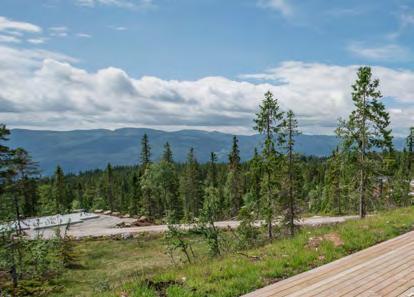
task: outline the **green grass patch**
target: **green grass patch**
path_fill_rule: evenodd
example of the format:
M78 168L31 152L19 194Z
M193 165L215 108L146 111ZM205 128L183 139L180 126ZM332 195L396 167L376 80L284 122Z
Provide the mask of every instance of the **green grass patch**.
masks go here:
M165 250L164 243L161 236L152 237L148 235L126 241L106 240L87 240L77 243L77 249L81 255L81 263L84 268L66 271L61 281L65 289L53 296L121 296L123 292L127 297L136 296L202 297L206 296L221 297L230 297L237 296L327 263L412 230L414 222L414 208L410 207L379 213L363 220L351 221L342 224L317 228L304 228L293 238L279 239L260 247L250 249L240 254L233 252L214 259L209 258L206 247L200 238L196 237L191 238L198 261L192 264L173 265ZM327 235L333 236L338 242L325 239Z

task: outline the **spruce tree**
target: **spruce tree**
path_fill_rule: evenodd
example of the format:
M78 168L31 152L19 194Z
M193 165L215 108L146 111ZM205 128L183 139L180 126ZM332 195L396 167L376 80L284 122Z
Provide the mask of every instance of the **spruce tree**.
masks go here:
M369 195L369 182L375 174L372 161L374 161L373 156L377 157L376 150L381 149L384 151L392 151L392 139L390 126L390 117L383 104L380 100L382 96L378 89L379 83L379 79L372 79L372 72L370 67L360 67L357 74L357 80L353 86L352 98L355 108L349 116L348 120L340 120L337 130L337 134L342 138L344 149L355 151L358 157L359 185L358 191L359 195L359 214L362 219L366 216L366 212L367 195Z
M408 161L408 171L411 178L412 172L412 164L414 157L414 127L410 127L410 132L407 138L407 143Z
M114 188L113 171L112 167L110 163L108 163L106 170L105 182L106 184L106 201L112 213L115 209L114 202Z
M142 138L141 143L141 147L140 162L141 168L142 168L144 172L146 168L151 162L151 148L149 142L148 135L145 133Z
M199 165L196 159L193 148L190 148L189 152L187 156L187 161L185 165L184 172L182 178L180 182L180 193L183 198L185 215L188 220L198 217L199 211L203 205L200 172Z
M265 97L262 103L259 107L259 111L256 116L254 129L264 136L264 147L262 153L262 166L264 175L261 186L261 194L263 202L262 206L262 210L268 229L268 236L270 239L273 237L272 226L277 198L280 188L280 178L277 174L280 168L280 158L281 154L276 150L282 143L283 145L284 137L282 129L285 124L284 118L284 114L281 110L277 99L273 97L273 95L270 91L265 94Z
M166 142L164 146L164 150L162 158L163 161L170 163L174 163L172 150L171 149L169 142Z
M58 165L55 172L54 176L53 187L53 195L55 202L56 212L61 213L61 214L66 212L69 210L69 206L67 204L67 194L66 189L67 191L66 184L64 174L62 168Z
M295 196L299 196L301 187L299 182L300 176L298 173L297 158L294 151L295 137L300 134L298 128L298 124L293 111L289 110L286 115L286 120L284 130L284 134L286 135L287 143L286 141L287 159L287 195L288 199L285 207L286 213L285 219L286 219L289 228L289 232L292 237L295 231L295 221L298 217L298 209L296 201Z
M217 159L217 155L213 152L211 152L210 155L210 159L208 163L207 175L206 180L206 186L218 187L218 178Z
M242 204L243 187L242 182L241 170L240 159L240 153L238 145L238 140L236 136L233 136L232 148L229 157L228 172L226 184L226 188L227 204L230 210L230 214L232 217L236 216Z
M135 172L134 171L131 181L131 185L132 191L130 201L129 212L130 210L131 215L138 215L141 205L142 195L141 188L140 179L139 175Z

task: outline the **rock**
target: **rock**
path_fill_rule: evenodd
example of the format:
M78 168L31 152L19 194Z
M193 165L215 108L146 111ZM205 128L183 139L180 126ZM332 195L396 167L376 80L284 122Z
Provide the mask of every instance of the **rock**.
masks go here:
M141 216L138 220L138 221L143 222L147 222L148 220L149 219L145 216Z
M126 214L121 217L123 218L130 218L131 217L130 214Z
M121 239L122 239L124 240L133 238L133 235L130 233L122 233L121 235Z
M109 210L105 211L102 213L105 215L111 215L112 212Z
M94 213L98 214L103 213L103 210L101 209L97 209L93 211L95 212Z
M112 215L115 216L120 216L120 212L113 212Z

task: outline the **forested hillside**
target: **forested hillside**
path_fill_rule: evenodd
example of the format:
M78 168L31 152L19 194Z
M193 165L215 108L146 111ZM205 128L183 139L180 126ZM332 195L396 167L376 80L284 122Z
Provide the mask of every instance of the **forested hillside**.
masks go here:
M115 166L122 165L135 165L139 162L138 155L141 149L140 140L146 133L151 141L153 161L157 161L161 158L164 144L168 141L174 153L175 162L185 162L189 147L193 147L197 153L197 158L200 163L207 163L211 152L216 152L218 162L227 162L227 158L231 145L232 135L224 133L193 130L186 130L174 132L168 132L151 129L135 128L125 128L114 130L87 130L65 131L41 131L18 129L12 129L9 142L10 147L24 147L38 163L43 175L52 175L57 165L61 166L66 172L77 173L81 171L97 169L104 169L109 162ZM318 135L302 135L297 136L295 149L298 153L310 156L327 156L334 150L338 143L338 139L334 136ZM262 148L261 136L256 134L250 136L238 135L241 161L248 161L253 156L254 148ZM396 149L402 149L404 145L404 139L395 137L394 141Z

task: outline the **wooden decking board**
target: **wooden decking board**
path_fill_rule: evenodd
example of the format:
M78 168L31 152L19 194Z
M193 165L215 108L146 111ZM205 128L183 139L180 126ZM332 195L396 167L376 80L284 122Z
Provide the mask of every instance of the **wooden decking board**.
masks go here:
M368 297L385 296L399 296L414 286L414 232L408 233L325 265L271 285L246 295L243 297L279 297L286 296L293 297L298 296L305 297L315 296L319 297L338 296L364 296Z
M291 297L295 297L302 296L307 293L312 292L311 296L320 296L314 293L319 287L323 289L327 287L329 288L331 283L336 286L341 284L341 280L348 278L357 278L356 282L354 283L355 287L360 279L359 274L360 270L366 267L372 267L373 265L381 263L381 261L385 261L391 257L398 256L402 253L406 253L408 249L404 246L403 248L396 249L390 252L375 258L357 264L348 269L336 274L327 276L322 280L316 283L301 289L302 290L297 290L293 293L288 295ZM337 291L337 297L339 294Z
M350 292L355 295L355 293L361 293L365 291L372 291L377 290L387 281L394 276L400 273L403 273L409 271L414 263L414 256L413 254L408 258L403 258L399 260L401 261L396 260L396 264L392 264L393 268L386 271L377 271L373 274L369 280L365 279L363 285L359 287L356 287ZM377 270L380 269L376 267L372 270ZM382 280L380 286L379 284L379 280Z
M339 284L335 282L330 283L329 286L322 287L318 290L313 290L314 296L323 297L330 297L335 291L341 290L347 293L353 294L352 290L353 291L363 286L371 288L369 285L376 282L378 278L389 274L391 275L403 267L405 268L409 267L407 263L405 263L406 259L401 259L397 262L391 257L386 261L375 267L374 271L371 266L365 266L362 270L357 272L357 274L350 274L346 279L341 279ZM362 282L360 286L356 286L358 282ZM414 255L410 259L414 259ZM406 250L401 251L406 253ZM382 271L379 274L378 270ZM364 291L358 291L361 293Z
M349 288L353 283L353 290L357 289L355 281L363 281L363 285L368 285L372 282L375 282L375 280L385 274L390 273L392 274L395 269L397 269L406 263L407 259L403 257L408 254L414 246L410 245L402 249L398 249L398 253L395 254L391 253L387 253L388 256L385 258L377 258L376 262L369 263L369 265L362 266L361 269L349 274L340 280L341 282L339 285L335 282L330 283L329 286L325 286L318 290L314 290L314 293L318 293L319 297L327 296L331 296L332 291L331 289L333 286L336 290L344 288ZM410 260L414 259L414 255L409 254ZM375 269L372 269L374 265L375 265Z
M307 286L325 278L325 274L333 273L345 270L353 266L355 261L364 261L368 258L373 258L384 253L384 249L392 250L395 247L401 246L401 242L410 242L410 238L405 235L393 239L388 241L386 246L384 242L377 245L338 260L318 268L305 272L301 274L267 287L260 290L260 295L255 295L256 292L246 295L250 297L255 296L265 297L272 296L286 296L287 294L286 290L293 289L293 293L300 286ZM275 290L273 290L272 286L278 286L277 295L275 295ZM337 264L345 262L345 264L341 266ZM333 266L334 271L328 270ZM352 262L347 260L352 257ZM371 251L368 253L364 252L366 251Z

